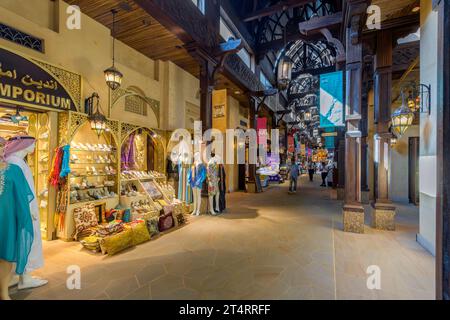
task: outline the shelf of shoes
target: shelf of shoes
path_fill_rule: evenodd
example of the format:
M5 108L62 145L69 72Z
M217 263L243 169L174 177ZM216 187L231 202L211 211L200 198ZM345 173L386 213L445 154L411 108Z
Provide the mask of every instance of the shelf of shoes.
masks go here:
M118 198L116 181L117 179L117 151L115 147L109 144L100 143L96 144L76 142L71 141L71 151L70 162L71 172L69 177L70 185L70 193L69 202L72 204L77 203L81 203L98 200L114 198Z

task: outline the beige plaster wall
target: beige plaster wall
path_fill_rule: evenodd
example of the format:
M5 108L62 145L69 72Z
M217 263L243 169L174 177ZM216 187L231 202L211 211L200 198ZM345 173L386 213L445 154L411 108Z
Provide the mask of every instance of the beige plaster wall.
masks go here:
M420 154L419 158L420 174L419 191L420 189L420 222L419 233L417 236L418 241L428 250L432 253L435 254L436 232L436 210L438 198L437 197L437 159L436 155L437 141L437 125L438 121L436 109L437 105L438 53L437 42L438 26L438 13L432 10L432 0L421 0L420 5L420 28L421 32L420 51L420 83L431 85L431 116L424 112L420 117Z
M13 50L50 63L81 75L83 79L83 99L95 92L100 94L102 110L107 114L109 97L109 91L104 79L103 71L112 65L112 39L109 29L82 13L80 30L69 30L66 26L67 15L66 10L68 5L60 0L53 1L47 0L1 0L0 5L0 21L11 26L45 40L45 52L41 53L16 44L6 40L0 39L0 46ZM124 75L122 87L127 88L131 86L137 87L148 97L160 101L160 106L161 129L175 128L184 126L184 106L187 101L199 106L197 95L199 83L196 78L171 62L154 61L119 41L116 41L116 66ZM149 108L147 117L133 113L124 110L124 98L110 111L110 117L138 125L157 128L156 116ZM52 27L52 16L56 16L56 28Z

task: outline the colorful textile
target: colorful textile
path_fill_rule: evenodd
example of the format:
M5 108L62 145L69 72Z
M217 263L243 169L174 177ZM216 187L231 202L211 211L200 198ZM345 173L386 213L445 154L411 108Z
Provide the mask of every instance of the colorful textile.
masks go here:
M51 171L48 178L49 183L53 186L57 186L59 184L60 178L61 167L63 156L63 152L62 148L56 148L55 153L52 164Z
M31 250L34 238L33 224L30 209L30 203L34 198L32 191L29 186L21 169L16 165L10 164L1 170L4 177L4 188L3 192L0 196L0 259L8 261L16 264L15 272L18 274L23 274L25 270Z
M85 229L92 227L96 227L98 224L98 219L96 215L94 203L91 203L84 206L74 209L74 215L73 213L75 224L75 230L74 239L78 241L78 236L80 232L81 232Z
M121 151L122 169L134 169L136 165L135 152L135 134L133 133L129 136L128 140L123 146Z
M219 193L219 188L218 184L219 182L218 169L218 165L216 162L212 161L208 164L207 172L208 184L208 195L210 196L214 196Z
M125 230L125 231L103 238L100 242L100 246L103 254L113 255L117 253L133 246L133 234L132 230Z
M201 162L199 165L191 167L188 172L188 181L189 185L193 188L202 189L203 183L206 179L207 174L205 165Z
M67 175L71 172L69 162L70 164L70 145L66 145L61 148L63 153L60 174L59 176L62 178L67 177Z
M11 164L17 165L21 169L29 188L33 195L33 200L29 204L31 217L32 217L33 228L34 238L32 246L31 251L28 257L28 261L27 265L25 269L25 274L41 268L44 266L44 262L42 244L41 230L40 217L37 198L36 196L34 179L33 174L28 164L20 157L16 154L12 154L7 157L6 161Z
M126 224L125 225L125 229L132 229L133 244L136 245L146 242L150 240L150 235L145 222L144 220L137 220L137 221Z
M6 142L5 149L5 158L7 158L11 155L17 152L25 149L29 147L35 143L35 138L30 136L16 136L11 138Z

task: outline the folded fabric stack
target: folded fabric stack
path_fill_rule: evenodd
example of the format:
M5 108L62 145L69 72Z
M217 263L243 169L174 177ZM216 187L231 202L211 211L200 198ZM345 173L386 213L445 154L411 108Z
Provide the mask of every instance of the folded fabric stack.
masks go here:
M101 238L96 236L88 236L79 241L85 249L86 247L86 249L96 253L101 251L100 244L100 242Z

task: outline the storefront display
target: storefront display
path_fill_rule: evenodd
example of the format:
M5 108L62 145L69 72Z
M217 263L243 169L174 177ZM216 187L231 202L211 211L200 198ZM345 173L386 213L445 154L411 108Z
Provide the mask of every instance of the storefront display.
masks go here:
M42 238L47 239L48 235L47 231L49 212L50 212L49 203L48 179L50 159L50 151L52 147L52 141L50 141L50 121L49 114L30 111L25 111L8 107L4 107L0 106L0 137L6 139L26 135L35 138L35 150L26 156L26 161L30 169L36 192L37 205L39 213L40 227Z

